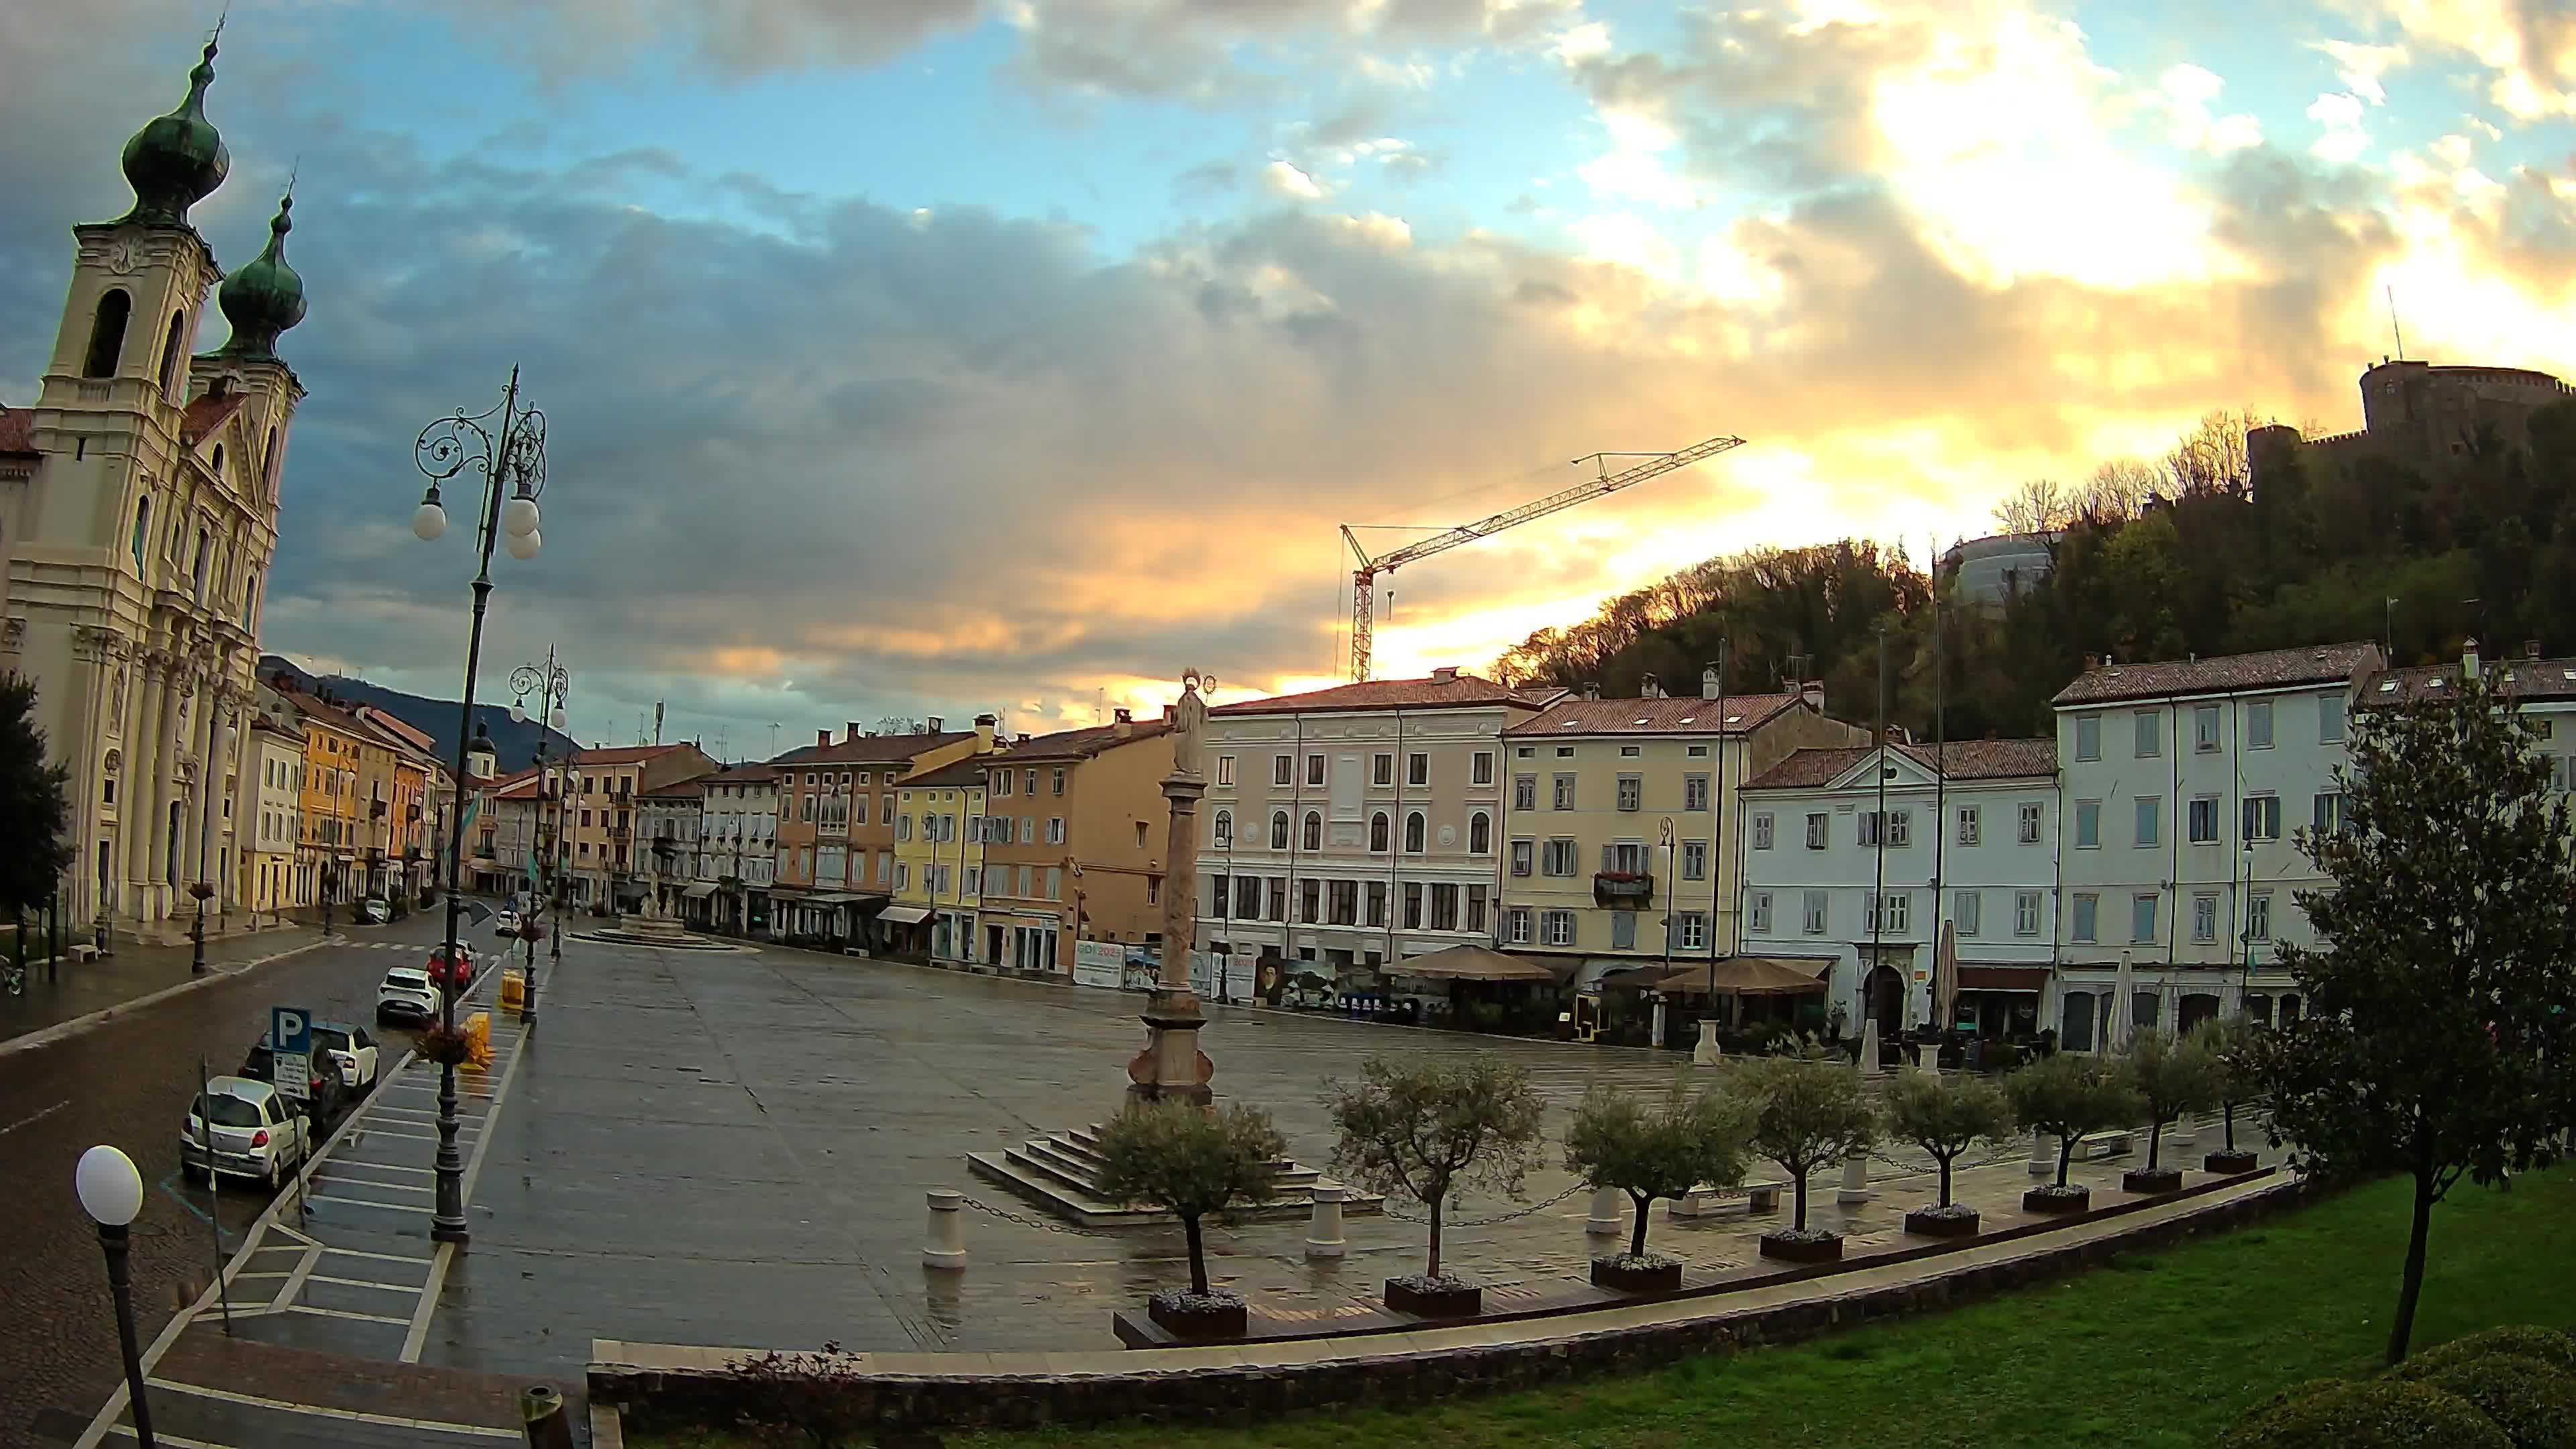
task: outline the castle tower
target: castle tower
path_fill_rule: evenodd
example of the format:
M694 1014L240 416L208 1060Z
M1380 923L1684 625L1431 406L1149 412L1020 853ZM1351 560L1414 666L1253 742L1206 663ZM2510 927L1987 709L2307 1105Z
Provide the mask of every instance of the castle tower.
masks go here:
M282 203L261 256L227 280L188 212L225 180L230 156L205 110L218 47L209 40L178 108L147 123L124 147L120 164L136 201L117 221L75 226L76 255L55 344L27 430L37 462L23 487L0 497L0 544L8 563L0 665L33 677L52 754L69 768L76 866L63 901L81 920L108 913L146 928L196 908L186 889L201 878L218 891L210 911L242 898L233 828L239 738L251 703L259 600L275 545L278 464L301 388L274 345L304 314L301 281L283 259L289 209ZM192 356L208 294L219 279L233 340L209 356Z

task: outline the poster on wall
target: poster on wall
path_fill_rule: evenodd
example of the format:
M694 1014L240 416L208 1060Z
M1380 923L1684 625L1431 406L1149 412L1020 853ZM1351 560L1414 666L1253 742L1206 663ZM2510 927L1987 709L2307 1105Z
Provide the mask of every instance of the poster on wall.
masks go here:
M1074 945L1073 979L1077 985L1116 990L1124 984L1124 967L1126 948L1122 943L1077 940Z

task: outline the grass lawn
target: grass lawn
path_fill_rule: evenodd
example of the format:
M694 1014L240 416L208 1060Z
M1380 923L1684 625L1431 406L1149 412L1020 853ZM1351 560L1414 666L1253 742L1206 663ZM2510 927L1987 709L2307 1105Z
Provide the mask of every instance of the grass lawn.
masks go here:
M1650 1374L1393 1412L1377 1411L1290 1419L1251 1430L1186 1430L1163 1426L1011 1436L946 1435L951 1449L1036 1449L1036 1445L1315 1449L1462 1449L1520 1445L1621 1449L1745 1442L1767 1446L1999 1446L2034 1444L2203 1449L2246 1405L2296 1381L2374 1369L2396 1297L2409 1187L2390 1180L2230 1235L2123 1260L2073 1279L1938 1315L1874 1325L1797 1346L1687 1362ZM2576 1166L2520 1180L2509 1193L2460 1186L2435 1215L2416 1348L2500 1323L2576 1324ZM670 1449L719 1449L741 1441L686 1436L633 1442Z

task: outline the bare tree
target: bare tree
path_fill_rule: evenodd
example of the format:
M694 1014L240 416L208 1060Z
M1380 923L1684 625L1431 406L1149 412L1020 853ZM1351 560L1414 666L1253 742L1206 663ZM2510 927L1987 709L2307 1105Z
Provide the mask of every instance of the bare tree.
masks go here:
M2246 432L2264 425L2264 419L2249 409L2215 409L2202 415L2166 455L2162 464L2174 497L2243 492L2250 486L2251 469L2246 444Z
M2021 535L2047 534L2063 528L2072 514L2072 497L2056 479L2041 477L2026 480L1997 504L1993 515L1996 526L2003 533Z

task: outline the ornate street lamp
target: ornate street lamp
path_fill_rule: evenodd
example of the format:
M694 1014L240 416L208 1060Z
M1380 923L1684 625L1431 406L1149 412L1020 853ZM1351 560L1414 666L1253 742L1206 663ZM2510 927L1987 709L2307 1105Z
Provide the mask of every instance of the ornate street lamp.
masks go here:
M544 666L524 665L513 670L510 683L514 698L510 713L513 722L527 722L526 701L535 695L541 724L539 748L535 757L538 773L539 835L544 836L546 804L555 787L557 771L551 766L551 737L546 731L566 729L569 676L551 645ZM547 899L531 899L529 913L521 921L521 935L525 945L523 1022L531 1031L538 1014L538 978L532 917L543 914ZM556 895L557 862L550 857L555 848L551 841L561 836L564 801L555 798L555 836L548 837L547 858L537 883L549 899ZM560 969L561 916L558 903L549 967ZM573 774L568 768L560 773L569 780Z
M97 1226L106 1261L130 1403L134 1434L142 1449L153 1449L157 1442L150 1424L146 1386L131 1303L128 1261L130 1224L139 1215L143 1202L143 1187L137 1167L125 1153L111 1145L88 1148L76 1164L75 1187L80 1204Z
M472 607L455 767L455 796L449 817L444 948L448 968L441 978L442 1026L453 1033L461 949L458 938L462 899L458 880L476 686L484 622L493 585L490 574L493 548L504 540L513 559L533 560L542 544L537 500L544 486L544 414L519 400L519 370L514 367L500 405L479 414L457 413L426 426L415 441L415 464L430 481L413 519L413 532L424 541L436 541L448 527L439 485L469 471L480 474L482 494L476 516L477 572L471 583ZM463 1159L459 1147L455 1064L442 1061L438 1106L433 1239L461 1243L470 1237L462 1196Z

